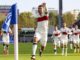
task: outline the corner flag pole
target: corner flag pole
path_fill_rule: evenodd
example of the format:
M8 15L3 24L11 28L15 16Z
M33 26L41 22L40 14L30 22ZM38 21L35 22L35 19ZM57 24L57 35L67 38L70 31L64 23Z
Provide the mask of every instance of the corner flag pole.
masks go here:
M16 24L14 24L14 54L15 60L18 60L18 25Z
M18 60L18 18L17 7L15 3L12 7L12 15L13 13L12 17L11 24L13 24L14 28L14 60Z
M15 60L18 60L18 23L17 23L15 24L14 25L14 56L15 54L14 58L15 56ZM17 8L16 6L15 11L16 23L18 21L18 17Z
M4 22L2 26L3 31L4 31L8 32L10 24L12 24L14 27L14 56L15 60L18 60L18 15L17 10L18 12L17 7L15 3L14 5L12 5L10 10L7 16L5 21Z

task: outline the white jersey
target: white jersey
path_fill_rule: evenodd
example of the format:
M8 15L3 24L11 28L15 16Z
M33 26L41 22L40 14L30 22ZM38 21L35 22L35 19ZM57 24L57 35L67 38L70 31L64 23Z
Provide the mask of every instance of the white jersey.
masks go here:
M39 13L36 14L37 26L35 32L34 38L35 37L39 38L37 39L40 40L42 45L46 45L48 32L48 15L42 14L42 16L39 15Z
M69 41L72 42L73 40L73 32L74 28L70 28L71 34L69 34Z
M54 43L52 44L58 45L60 41L60 38L61 34L60 30L54 30L53 33L52 37L54 41Z
M80 29L74 29L72 34L72 38L74 43L80 42L79 40L80 30Z
M68 34L70 33L70 29L66 27L65 28L61 28L61 34L62 32L61 39L61 40L63 44L68 42Z
M58 30L54 30L53 32L53 36L54 40L55 40L61 36L61 32Z
M47 33L48 29L48 20L39 20L42 18L43 19L48 18L43 16L45 16L44 13L41 17L37 12L37 17L36 15L37 21L37 26L36 31L40 32L44 32Z

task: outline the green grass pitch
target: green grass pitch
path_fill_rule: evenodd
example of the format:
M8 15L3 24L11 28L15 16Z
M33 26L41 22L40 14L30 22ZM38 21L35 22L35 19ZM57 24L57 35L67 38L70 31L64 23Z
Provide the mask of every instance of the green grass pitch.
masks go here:
M40 43L38 46L37 53L36 60L80 60L80 53L73 53L73 50L70 50L68 47L68 56L62 56L61 53L61 48L58 49L58 55L56 56L54 56L53 52L53 48L52 43L48 43L46 48L45 49L44 53L43 53L42 57L39 57L38 52L38 51L40 47ZM19 43L19 60L30 60L32 48L32 43ZM1 43L0 46L0 60L14 60L14 48L13 44L10 44L9 48L9 52L10 52L8 56L6 56L2 54L3 52L3 47Z

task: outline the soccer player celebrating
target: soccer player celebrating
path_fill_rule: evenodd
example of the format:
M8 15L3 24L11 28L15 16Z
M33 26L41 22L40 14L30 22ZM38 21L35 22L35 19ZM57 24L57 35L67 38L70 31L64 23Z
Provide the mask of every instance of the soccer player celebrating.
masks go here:
M77 25L75 25L75 29L73 31L73 35L72 35L74 48L74 52L77 52L78 50L79 53L79 43L80 43L79 39L80 33L80 28L79 30ZM77 51L76 51L76 50L77 50Z
M70 49L73 49L73 30L75 29L74 26L72 26L70 27L71 33L70 35L69 33L69 39Z
M53 40L54 50L55 56L57 53L57 47L60 47L60 38L61 34L60 29L59 31L57 26L55 26L52 37L54 41Z
M63 27L61 29L61 33L62 33L61 37L61 41L62 51L62 55L64 55L64 53L67 57L67 50L68 38L68 34L70 33L70 29L68 27L67 29L66 23L63 23Z
M3 45L4 46L3 53L6 55L9 53L8 48L10 40L9 37L10 39L9 34L13 33L12 32L10 28L9 27L9 32L4 32L6 31L2 30L1 35L2 35Z
M44 5L39 5L38 7L38 11L36 15L37 25L35 32L34 38L32 51L32 55L31 60L35 60L36 51L37 49L37 44L39 40L41 43L41 47L39 51L40 57L43 51L46 46L47 41L48 29L48 15L49 14L45 13L44 9L45 10L43 6ZM45 7L46 7L46 6L45 5Z
M73 38L73 32L75 29L74 25L69 29L71 30L71 34L69 34L69 37L70 49L73 49L73 40L74 36Z

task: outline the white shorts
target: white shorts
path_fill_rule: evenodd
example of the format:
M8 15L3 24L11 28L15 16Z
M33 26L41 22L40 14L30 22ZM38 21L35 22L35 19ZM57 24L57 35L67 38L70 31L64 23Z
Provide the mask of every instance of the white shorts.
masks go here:
M36 32L34 36L35 37L37 37L40 42L42 46L46 46L47 40L47 33L44 33Z
M52 43L55 45L60 45L60 39L57 37L53 37L54 42Z
M61 39L61 44L66 45L68 44L68 36L62 36Z
M67 41L72 42L73 42L73 40L72 36L69 36L69 40Z
M3 43L8 44L9 44L10 40L9 42L9 35L5 34L2 36Z
M73 36L73 43L77 43L76 44L80 43L80 41L79 37L75 36Z
M64 45L67 45L68 43L68 38L63 38L65 39L61 39L61 43Z
M79 44L80 42L79 40L73 40L73 43Z

